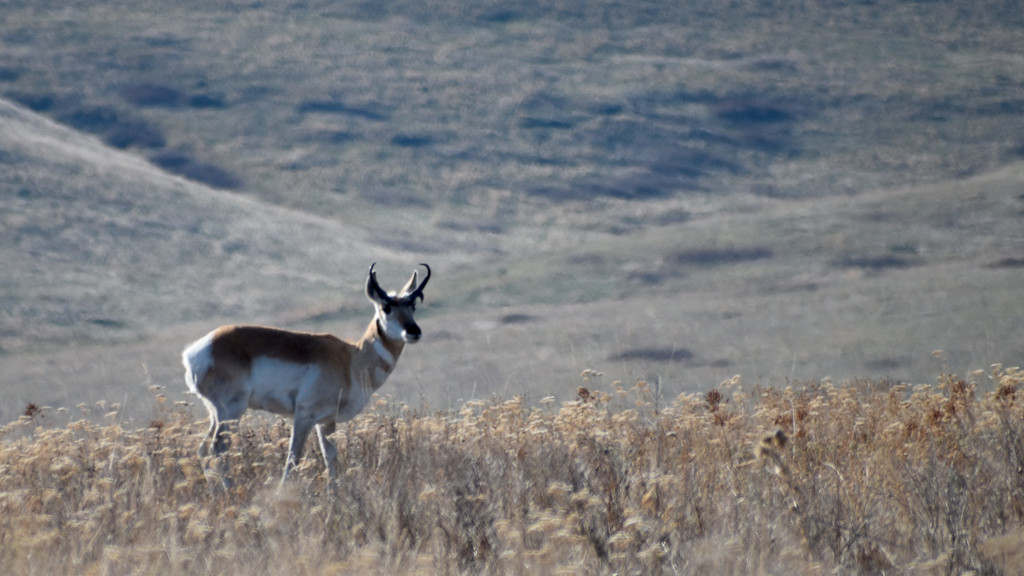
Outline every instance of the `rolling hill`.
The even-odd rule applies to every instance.
[[[739,3],[726,12],[709,3],[623,5],[613,2],[544,7],[528,3],[396,3],[385,8],[360,2],[131,4],[111,3],[13,3],[4,24],[0,71],[0,260],[5,270],[0,302],[0,371],[5,400],[0,420],[14,418],[29,403],[71,407],[80,402],[119,402],[130,416],[147,414],[151,384],[180,393],[179,349],[222,321],[260,322],[357,336],[370,313],[361,293],[366,267],[377,260],[384,284],[399,284],[418,261],[436,268],[422,314],[425,342],[409,351],[385,393],[440,407],[489,394],[571,397],[585,368],[606,373],[600,385],[646,378],[666,396],[713,386],[734,374],[776,385],[791,379],[878,377],[927,382],[945,368],[966,372],[997,362],[1018,363],[1024,338],[1020,292],[1024,268],[1024,168],[1021,141],[1024,63],[1016,53],[1022,17],[1011,3],[989,1],[965,13],[915,2],[891,11],[871,3],[812,2],[796,14],[784,3]]]

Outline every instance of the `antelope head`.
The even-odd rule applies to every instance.
[[[407,343],[416,343],[421,337],[422,333],[414,318],[416,299],[423,300],[423,290],[430,278],[432,272],[427,264],[420,264],[426,269],[426,275],[421,283],[418,283],[418,271],[414,271],[411,277],[398,294],[385,292],[378,283],[374,269],[375,263],[370,266],[366,287],[366,295],[375,306],[376,310],[376,322],[381,334],[390,340],[400,340]]]

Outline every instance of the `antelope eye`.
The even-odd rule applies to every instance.
[[[390,314],[391,310],[391,305],[386,303],[381,307],[384,314]]]

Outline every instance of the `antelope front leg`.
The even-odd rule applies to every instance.
[[[337,461],[338,451],[336,446],[328,437],[335,432],[336,424],[334,421],[324,423],[320,423],[316,427],[317,434],[322,455],[324,459],[329,481],[334,481],[337,477]]]
[[[307,418],[296,415],[293,425],[288,454],[281,481],[281,485],[283,486],[292,468],[298,463],[301,458],[303,446],[314,423],[313,421]]]

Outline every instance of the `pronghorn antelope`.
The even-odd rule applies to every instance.
[[[389,377],[405,345],[420,340],[421,330],[414,320],[415,300],[423,301],[423,290],[430,278],[430,267],[423,263],[427,275],[419,284],[417,271],[398,294],[384,292],[376,278],[374,265],[370,266],[365,291],[375,308],[375,315],[360,340],[351,343],[329,334],[302,333],[266,327],[229,325],[218,328],[192,344],[183,353],[186,383],[190,391],[199,397],[209,411],[211,426],[199,449],[200,457],[206,457],[210,443],[216,456],[229,449],[227,422],[239,419],[248,408],[293,416],[293,425],[288,454],[281,481],[282,485],[301,457],[303,446],[311,429],[315,426],[329,478],[335,478],[337,449],[328,437],[335,429],[336,422],[349,420],[360,412],[370,397]]]

